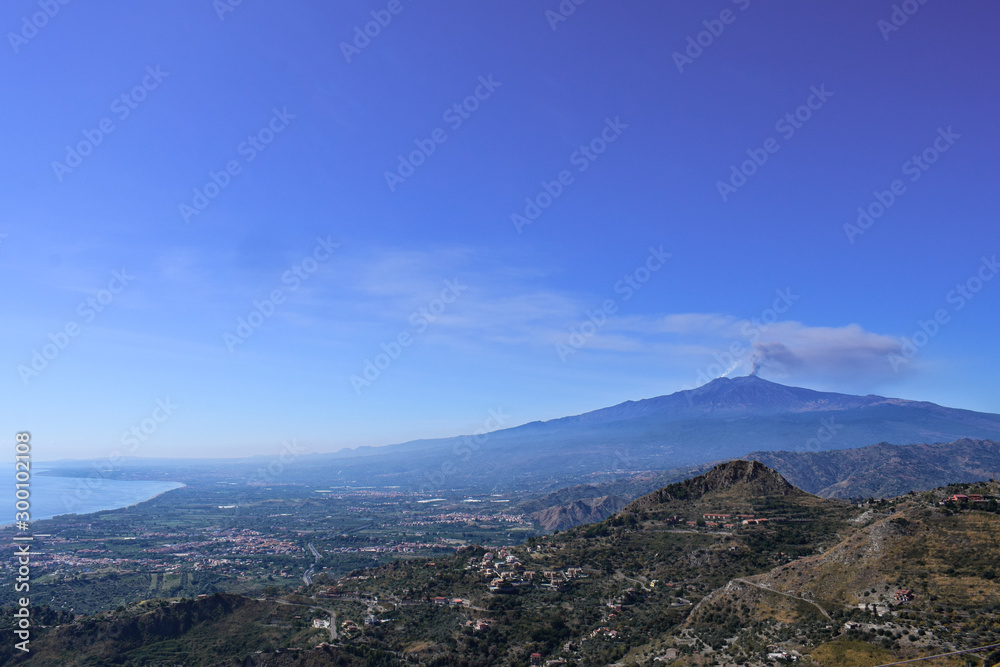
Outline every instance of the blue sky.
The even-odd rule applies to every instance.
[[[998,94],[991,83],[1000,48],[993,35],[1000,8],[986,3],[904,3],[848,1],[775,5],[753,0],[702,3],[516,2],[264,2],[52,3],[16,0],[1,10],[4,159],[0,176],[0,274],[3,278],[1,419],[7,433],[31,430],[37,459],[105,457],[135,428],[143,435],[126,453],[141,456],[228,456],[277,453],[290,438],[311,452],[473,432],[500,409],[508,426],[675,391],[727,372],[744,375],[756,362],[769,380],[823,389],[892,395],[999,413],[997,252]]]

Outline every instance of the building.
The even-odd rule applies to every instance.
[[[754,525],[766,523],[769,520],[766,518],[759,518],[755,519],[746,519],[742,520],[742,525]]]
[[[767,658],[770,660],[796,660],[797,658],[785,651],[775,651],[767,653]]]

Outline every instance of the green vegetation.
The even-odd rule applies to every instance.
[[[569,665],[773,665],[796,658],[799,665],[873,665],[1000,642],[1000,588],[994,554],[1000,553],[1000,517],[987,502],[960,504],[944,502],[952,494],[997,496],[1000,484],[989,482],[858,504],[820,499],[792,487],[773,471],[751,462],[730,462],[701,476],[647,495],[602,522],[516,543],[480,545],[443,549],[428,558],[411,557],[345,571],[319,568],[310,586],[261,589],[251,597],[217,593],[192,599],[139,602],[77,618],[49,608],[28,658],[0,648],[0,660],[19,665],[308,665],[315,664],[522,667],[536,654]],[[373,529],[370,510],[358,520],[364,530]],[[964,656],[942,664],[965,664],[985,656]],[[201,578],[189,577],[184,586],[203,586]],[[325,536],[310,532],[308,542],[318,544]],[[333,621],[333,628],[314,627],[314,621]],[[183,583],[166,578],[172,590]]]
[[[324,494],[300,484],[249,485],[223,477],[221,481],[189,481],[188,485],[132,507],[81,516],[67,515],[33,523],[34,531],[51,535],[43,544],[54,556],[33,566],[32,602],[66,611],[92,614],[142,600],[226,592],[259,597],[269,587],[289,592],[304,584],[303,575],[315,563],[314,572],[340,576],[355,569],[408,559],[451,554],[468,543],[514,544],[541,531],[523,514],[481,492],[449,493],[447,501],[420,503],[431,496],[388,490],[341,488]],[[0,606],[16,602],[12,570],[0,571]],[[4,539],[0,551],[12,553],[12,541]],[[471,493],[484,502],[467,503]],[[317,563],[309,543],[321,554]]]

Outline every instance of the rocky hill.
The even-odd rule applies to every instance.
[[[581,499],[568,503],[551,507],[533,516],[547,530],[563,530],[576,526],[598,522],[622,510],[629,501],[618,496],[603,496]]]
[[[675,644],[696,637],[717,636],[720,623],[728,636],[725,651],[730,656],[753,652],[762,635],[777,642],[784,636],[801,633],[791,641],[780,642],[787,651],[825,665],[876,664],[995,644],[1000,634],[1000,568],[989,555],[997,553],[1000,516],[996,500],[970,504],[940,503],[954,492],[997,498],[1000,484],[957,485],[944,490],[871,503],[851,522],[857,529],[847,532],[841,541],[822,552],[799,558],[758,575],[734,579],[704,598],[670,640]],[[1000,654],[996,647],[980,653],[972,662],[943,660],[936,664],[997,664]],[[808,640],[832,624],[836,632],[825,641]],[[732,610],[740,610],[737,621]]]
[[[704,474],[665,487],[636,500],[627,507],[627,511],[664,511],[697,505],[706,500],[715,503],[720,499],[734,498],[741,506],[748,506],[753,499],[790,496],[803,497],[809,495],[793,486],[774,470],[756,461],[734,460],[717,465]]]

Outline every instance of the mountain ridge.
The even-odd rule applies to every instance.
[[[760,451],[748,453],[744,458],[757,460],[780,471],[799,487],[823,497],[851,498],[872,497],[878,498],[902,495],[908,492],[929,490],[955,479],[978,482],[1000,477],[1000,441],[964,438],[952,442],[899,445],[882,442],[861,448],[820,452]]]

